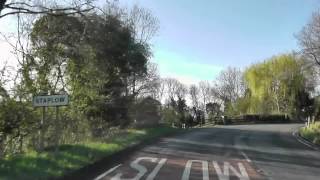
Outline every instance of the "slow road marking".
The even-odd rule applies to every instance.
[[[142,180],[140,179],[146,180],[165,179],[169,180],[174,179],[179,179],[184,180],[195,179],[210,180],[208,179],[228,180],[233,179],[246,180],[250,180],[250,176],[255,179],[259,179],[258,173],[251,167],[249,163],[243,160],[218,162],[213,160],[205,161],[207,160],[186,160],[180,159],[178,160],[162,158],[150,157],[138,157],[129,164],[125,165],[121,165],[121,164],[110,169],[93,180]]]
[[[113,171],[117,169],[117,168],[121,166],[121,164],[118,165],[110,169],[104,173],[95,178],[94,180],[99,180],[103,178]]]

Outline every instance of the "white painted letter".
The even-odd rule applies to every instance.
[[[158,162],[158,164],[154,169],[149,175],[146,179],[147,180],[153,180],[155,178],[159,171],[165,163],[165,162],[168,160],[164,158],[162,159]]]
[[[216,171],[219,178],[219,180],[229,180],[229,169],[241,180],[249,180],[249,177],[245,168],[242,163],[238,163],[238,166],[240,170],[240,172],[239,172],[232,166],[228,162],[224,162],[224,171],[223,173],[217,162],[213,161],[213,165]]]
[[[111,178],[111,180],[139,180],[147,171],[147,169],[143,166],[138,164],[140,161],[145,160],[150,160],[152,162],[156,162],[158,158],[146,157],[142,157],[138,158],[129,165],[134,169],[138,170],[140,172],[133,178],[125,179],[121,179],[122,173],[118,173],[118,174]]]
[[[203,176],[203,180],[209,180],[208,162],[207,161],[195,160],[189,160],[186,165],[185,169],[183,173],[182,180],[189,180],[189,178],[191,170],[192,163],[195,162],[202,163]]]

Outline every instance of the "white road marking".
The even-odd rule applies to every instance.
[[[249,177],[247,172],[245,168],[242,163],[238,163],[238,165],[240,172],[239,172],[232,166],[231,166],[229,162],[224,162],[224,171],[223,173],[220,167],[216,161],[213,161],[213,165],[219,178],[219,180],[229,180],[230,178],[229,170],[231,170],[235,176],[236,175],[240,180],[249,180]]]
[[[155,178],[159,171],[165,163],[165,162],[168,160],[164,158],[162,159],[158,162],[158,164],[154,169],[148,176],[146,179],[147,180],[153,180]]]
[[[227,170],[224,170],[224,174],[222,171],[220,167],[217,162],[213,161],[213,165],[216,172],[219,178],[219,180],[229,180],[229,170],[225,171]]]
[[[185,169],[183,173],[182,180],[189,180],[189,178],[191,170],[192,163],[195,162],[202,163],[203,179],[204,180],[209,180],[209,176],[208,163],[207,161],[195,160],[189,160],[186,165]]]
[[[133,178],[125,179],[121,179],[122,173],[119,173],[115,175],[115,176],[110,179],[112,180],[140,180],[147,171],[146,167],[143,166],[139,164],[138,163],[143,160],[148,160],[152,162],[156,162],[158,158],[146,157],[141,157],[139,158],[138,158],[130,164],[130,167],[139,171],[139,173]]]
[[[153,162],[153,163],[158,162],[156,166],[152,171],[146,178],[146,180],[154,180],[157,175],[162,167],[163,167],[167,160],[166,158],[163,158],[158,161],[159,158],[147,157],[138,157],[135,161],[131,162],[130,167],[138,171],[137,175],[132,178],[120,178],[124,174],[120,172],[111,178],[111,180],[139,180],[146,174],[148,170],[145,166],[139,164],[141,161],[146,160]],[[216,161],[212,161],[214,168],[219,180],[230,180],[230,173],[236,176],[241,180],[249,180],[248,174],[244,166],[241,162],[238,162],[238,170],[234,167],[228,162],[224,162],[223,166],[223,170]],[[189,180],[193,162],[194,163],[201,163],[202,165],[203,180],[209,180],[209,168],[208,161],[198,160],[188,160],[187,162],[181,180]],[[93,180],[101,180],[109,174],[118,168],[123,164],[119,164],[100,175]],[[252,162],[251,161],[244,152],[240,152],[246,158],[248,162]]]
[[[122,165],[123,164],[120,164],[110,169],[104,173],[95,178],[94,180],[99,180],[106,176],[106,175],[110,173]]]
[[[252,162],[250,158],[242,151],[239,152],[245,157],[245,158],[247,162],[251,163]]]

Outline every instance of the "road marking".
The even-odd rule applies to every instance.
[[[191,170],[192,163],[196,162],[201,163],[202,163],[203,179],[204,180],[209,180],[209,176],[208,163],[207,161],[195,160],[189,160],[186,165],[185,169],[183,173],[182,180],[189,180],[189,178]]]
[[[154,169],[149,175],[146,179],[147,180],[153,180],[155,178],[159,171],[165,163],[165,162],[168,160],[164,158],[162,159],[158,162],[158,164]]]
[[[107,175],[115,170],[123,164],[120,164],[110,169],[104,173],[95,178],[94,180],[99,180],[106,176]]]
[[[130,167],[140,172],[133,178],[125,179],[121,179],[122,173],[119,173],[115,175],[115,176],[110,179],[113,180],[140,180],[147,171],[147,168],[139,164],[138,163],[143,160],[148,160],[152,162],[156,162],[158,158],[146,157],[142,157],[138,158],[130,164]]]
[[[133,178],[121,178],[124,172],[118,171],[118,173],[115,172],[111,175],[109,175],[123,164],[120,164],[110,169],[93,180],[100,180],[107,177],[112,176],[110,180],[140,180],[143,176],[147,180],[154,180],[161,169],[166,164],[167,160],[166,158],[161,158],[163,159],[152,157],[139,157],[130,163],[130,167],[136,171],[137,171],[137,175],[130,175],[131,177],[134,176]],[[214,170],[219,180],[230,180],[230,175],[236,177],[237,177],[241,180],[250,180],[246,169],[243,163],[239,162],[233,166],[228,162],[221,162],[224,164],[220,166],[217,161],[212,161]],[[209,180],[209,162],[204,160],[188,160],[186,164],[182,175],[181,180],[189,180],[192,169],[193,163],[201,163],[202,169],[202,180]],[[148,169],[151,170],[150,167],[147,169],[144,165],[138,164],[142,161],[148,161],[153,163],[157,163],[157,164],[146,178],[145,176],[148,172]],[[248,162],[252,162],[245,153],[241,151],[241,154],[245,157]],[[128,175],[130,174],[125,174]]]
[[[240,180],[249,180],[249,177],[247,172],[245,168],[242,163],[238,163],[238,168],[239,166],[240,173],[232,166],[231,166],[229,162],[224,162],[224,171],[223,173],[220,167],[216,161],[213,161],[213,165],[216,171],[219,178],[219,180],[229,180],[230,178],[229,170],[231,170],[235,176],[236,175]]]
[[[239,152],[245,157],[245,158],[247,162],[251,163],[252,162],[250,158],[242,151]]]

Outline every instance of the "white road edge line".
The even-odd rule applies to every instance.
[[[247,162],[251,163],[252,162],[248,156],[242,151],[240,151],[241,153],[245,158]]]
[[[292,134],[295,138],[297,140],[301,143],[305,145],[314,150],[319,150],[319,149],[311,145],[303,140],[299,137],[298,138],[297,132],[293,132]]]
[[[106,175],[110,173],[122,165],[123,164],[120,164],[112,168],[100,175],[93,180],[99,180],[106,176]]]

